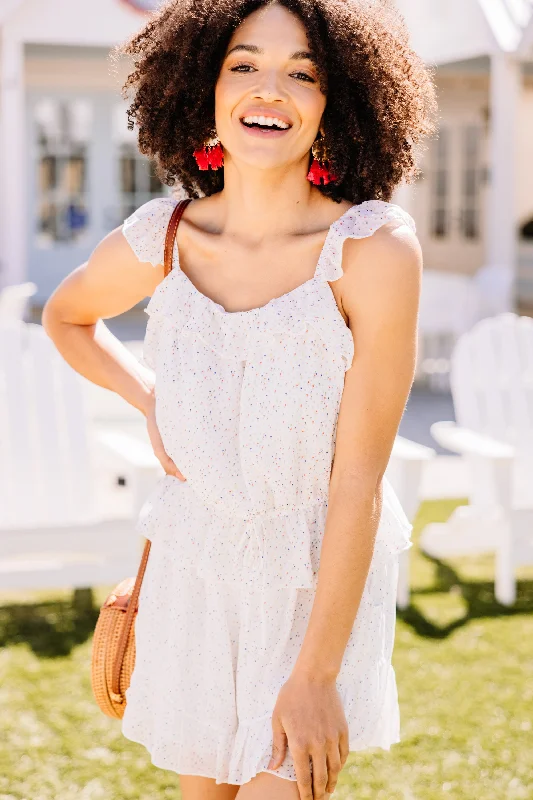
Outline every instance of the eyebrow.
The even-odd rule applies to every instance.
[[[245,51],[257,54],[264,54],[264,49],[261,48],[255,45],[247,44],[237,44],[227,54],[227,56],[236,51]],[[291,60],[309,60],[314,61],[313,55],[310,51],[301,50],[294,53],[288,58]]]

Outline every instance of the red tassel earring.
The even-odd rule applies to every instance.
[[[330,168],[330,165],[323,135],[313,143],[312,149],[313,159],[307,178],[311,182],[315,185],[326,185],[339,179]]]
[[[201,149],[195,150],[193,154],[200,170],[204,171],[210,169],[217,170],[224,165],[224,155],[221,143],[217,136],[215,136],[207,141],[205,145]]]

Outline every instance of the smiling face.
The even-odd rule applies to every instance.
[[[235,31],[229,43],[215,90],[215,117],[217,133],[230,159],[264,169],[280,167],[303,161],[306,169],[308,155],[319,129],[326,102],[326,98],[320,87],[316,68],[312,60],[305,28],[300,19],[280,5],[274,4],[252,12]]]

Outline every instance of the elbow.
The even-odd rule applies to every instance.
[[[53,294],[45,303],[42,310],[41,323],[48,336],[53,339],[53,334],[57,327],[59,320],[59,316],[53,300]]]
[[[50,318],[50,313],[49,300],[47,300],[44,305],[42,310],[41,319],[41,323],[45,331],[49,334]]]
[[[65,318],[63,311],[62,306],[58,301],[56,294],[54,292],[43,306],[41,318],[41,324],[48,336],[56,345],[61,337],[62,333],[68,326],[68,322]]]

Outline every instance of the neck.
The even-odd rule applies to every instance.
[[[236,164],[230,157],[224,167],[224,188],[220,194],[224,230],[227,234],[241,237],[244,230],[247,237],[258,243],[272,236],[293,232],[304,228],[311,208],[315,206],[317,190],[306,180],[307,170],[307,155],[305,160],[288,168],[270,169],[258,169]]]

